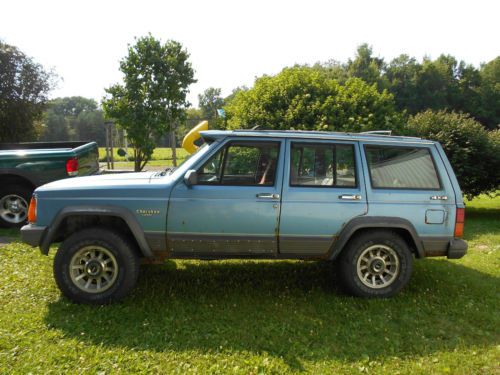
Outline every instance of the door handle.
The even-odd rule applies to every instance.
[[[256,197],[260,199],[279,199],[280,197],[280,195],[279,194],[271,193],[258,193],[260,194],[256,194]]]
[[[438,196],[434,195],[436,196],[431,196],[430,199],[433,200],[448,200],[448,197],[446,196]]]
[[[362,199],[361,195],[355,194],[347,195],[348,194],[344,195],[340,195],[339,198],[339,199],[344,200],[360,200]]]

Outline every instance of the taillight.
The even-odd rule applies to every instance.
[[[456,211],[456,218],[454,234],[455,237],[462,237],[463,235],[464,226],[465,218],[465,208],[457,208]]]
[[[28,211],[28,222],[31,223],[36,223],[37,217],[37,201],[36,196],[33,196],[31,199]]]
[[[76,158],[70,158],[72,159],[68,159],[66,163],[66,170],[68,175],[71,176],[77,176],[78,174],[78,159]]]

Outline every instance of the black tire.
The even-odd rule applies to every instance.
[[[341,285],[346,292],[354,296],[370,298],[377,297],[390,297],[396,294],[407,285],[411,277],[413,262],[413,256],[405,240],[396,233],[389,230],[374,230],[363,232],[352,239],[343,250],[339,258],[338,267]]]
[[[8,184],[8,185],[0,187],[0,226],[7,228],[18,228],[22,226],[26,223],[29,204],[33,190],[28,186],[20,184]]]
[[[56,254],[54,262],[54,276],[57,284],[62,293],[73,302],[98,305],[107,304],[121,300],[132,290],[138,279],[140,261],[136,248],[126,237],[112,230],[96,228],[90,228],[79,231],[68,238],[61,244]],[[82,284],[87,282],[91,280],[87,288]],[[90,275],[91,270],[97,273]],[[107,271],[109,264],[109,269],[113,271]]]

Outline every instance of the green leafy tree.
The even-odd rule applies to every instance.
[[[264,76],[256,80],[253,87],[245,91],[239,91],[226,107],[229,128],[250,128],[258,125],[264,128],[284,130],[288,129],[307,130],[354,131],[363,131],[385,129],[401,130],[403,117],[396,111],[392,95],[385,91],[380,93],[375,85],[369,85],[360,79],[356,78],[351,78],[346,81],[345,85],[341,85],[334,79],[329,78],[325,72],[317,69],[305,67],[286,68],[275,76]]]
[[[224,98],[221,97],[221,88],[216,88],[211,87],[207,89],[202,93],[198,95],[199,103],[199,107],[204,118],[209,121],[210,128],[215,128],[219,127],[217,122],[218,115],[216,111],[224,106]]]
[[[500,127],[500,55],[480,68],[480,74],[481,84],[479,90],[481,106],[478,117],[488,128],[493,129]]]
[[[359,78],[370,84],[377,84],[382,90],[386,85],[383,79],[383,75],[385,67],[384,59],[373,57],[373,52],[372,47],[365,43],[358,47],[355,58],[353,60],[349,59],[347,65],[347,72],[349,76]]]
[[[106,144],[105,133],[104,116],[102,110],[94,110],[90,111],[81,111],[74,121],[75,132],[77,140],[89,140],[97,142],[99,146],[104,146]]]
[[[489,132],[478,122],[466,114],[453,113],[427,110],[414,116],[410,117],[407,130],[410,135],[418,136],[440,142],[444,149],[456,174],[463,192],[470,198],[485,193],[495,193],[500,187],[500,138],[497,132]]]
[[[403,54],[395,58],[387,65],[386,76],[388,83],[388,89],[394,96],[397,108],[401,110],[407,110],[407,112],[412,114],[417,113],[419,109],[418,105],[417,90],[417,78],[421,68],[421,66],[416,59]]]
[[[348,69],[348,65],[333,59],[331,59],[326,62],[322,63],[318,62],[312,66],[313,69],[321,71],[325,73],[329,78],[337,80],[340,84],[344,84],[347,80],[347,79],[351,77]]]
[[[104,145],[105,141],[105,132],[103,115],[95,100],[78,96],[70,97],[57,98],[48,102],[46,113],[44,117],[43,126],[44,130],[41,135],[40,139],[47,141],[93,140],[99,143],[99,145]]]
[[[120,63],[120,69],[124,76],[124,83],[114,85],[105,90],[108,95],[103,100],[103,108],[107,117],[115,119],[118,124],[127,131],[128,138],[134,148],[135,171],[142,170],[151,157],[155,146],[155,138],[159,138],[173,128],[176,123],[182,121],[185,114],[185,109],[189,104],[186,99],[189,85],[196,82],[188,53],[179,42],[171,40],[164,43],[149,35],[136,39],[135,45],[129,45],[128,54]]]
[[[54,86],[55,75],[47,71],[39,64],[15,47],[4,43],[0,42],[0,142],[13,142],[34,140],[37,136],[36,123],[42,119],[49,92]]]
[[[70,133],[68,124],[66,119],[64,115],[55,113],[55,112],[49,109],[46,114],[43,127],[44,129],[41,136],[40,140],[45,141],[70,141]]]

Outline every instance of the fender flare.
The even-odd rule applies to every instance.
[[[93,215],[94,216],[112,216],[121,218],[125,221],[137,242],[141,253],[146,257],[153,257],[153,253],[145,238],[143,230],[133,213],[126,208],[114,206],[67,206],[59,212],[48,227],[39,246],[43,254],[48,254],[49,248],[55,235],[64,219],[71,216]]]
[[[417,258],[421,258],[425,256],[423,245],[412,223],[406,219],[394,217],[375,216],[369,217],[363,216],[354,218],[345,225],[341,231],[337,239],[332,245],[329,251],[330,255],[329,259],[334,260],[340,253],[344,247],[351,238],[355,232],[361,229],[370,228],[397,229],[404,229],[409,233],[415,245]]]

